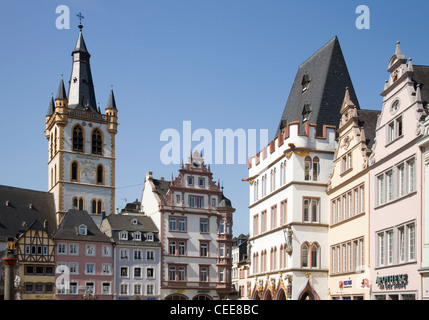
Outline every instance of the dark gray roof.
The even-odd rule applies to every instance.
[[[413,65],[414,72],[413,79],[415,83],[415,89],[417,86],[417,84],[420,84],[421,94],[422,99],[424,103],[425,108],[426,107],[429,101],[429,66],[417,65]]]
[[[153,179],[153,182],[155,186],[155,190],[154,192],[158,194],[161,200],[162,200],[168,191],[170,187],[170,182],[165,180]]]
[[[225,197],[223,193],[222,192],[222,197],[220,201],[216,207],[217,208],[233,208],[232,205],[231,201],[227,198]]]
[[[46,116],[48,116],[52,115],[55,111],[55,105],[53,97],[52,96],[49,104],[48,110],[46,114]]]
[[[53,237],[54,240],[86,241],[89,242],[110,242],[110,238],[103,233],[99,229],[92,218],[86,210],[81,211],[81,210],[70,209],[62,219],[58,228],[54,234]],[[87,227],[87,235],[79,235],[77,231],[78,231],[78,227],[83,224]]]
[[[76,95],[79,99],[79,101],[69,101],[68,107],[73,109],[82,110],[88,110],[92,112],[98,112],[91,70],[90,65],[90,55],[87,49],[83,37],[82,32],[80,29],[78,40],[75,49],[73,50],[72,55],[76,54],[78,55],[77,59],[79,66],[78,70],[79,72],[78,76],[73,79],[71,77],[69,84],[69,97],[73,96],[71,93],[77,91]],[[75,65],[73,63],[73,68]]]
[[[159,238],[158,235],[159,231],[153,222],[151,218],[142,214],[111,214],[102,220],[101,228],[105,233],[110,235],[113,240],[116,244],[141,246],[160,246]],[[133,232],[141,232],[142,236],[142,241],[135,241],[133,237]],[[120,240],[120,234],[123,231],[128,231],[128,240]],[[146,241],[146,233],[152,233],[154,236],[154,241]],[[134,219],[136,218],[137,224],[133,224]]]
[[[114,89],[111,89],[107,105],[106,109],[117,109],[114,95],[113,90]]]
[[[133,231],[152,232],[157,233],[159,231],[151,218],[145,215],[141,214],[109,214],[105,219],[109,224],[112,229]],[[132,222],[135,218],[137,220],[137,224],[133,224]]]
[[[366,144],[369,150],[372,146],[374,142],[376,126],[378,115],[382,112],[378,110],[371,110],[361,109],[359,110],[358,111],[358,122],[359,126],[363,127],[365,132]]]
[[[48,233],[52,234],[56,227],[56,215],[54,197],[52,193],[13,187],[0,185],[0,241],[3,241],[7,237],[17,237],[20,232],[26,230],[38,220],[42,223],[46,220],[48,223]]]
[[[56,99],[67,99],[67,95],[65,89],[64,83],[62,78],[61,78],[57,94]]]
[[[278,127],[276,135],[278,135],[287,124],[294,121],[300,121],[300,132],[304,133],[303,118],[304,105],[309,110],[311,110],[308,122],[317,125],[316,129],[318,135],[322,135],[323,125],[332,125],[338,128],[339,120],[341,117],[340,111],[343,101],[345,88],[349,87],[350,97],[359,110],[359,105],[340,46],[337,35],[326,44],[302,64],[299,67]],[[308,88],[303,91],[303,82],[308,82]]]

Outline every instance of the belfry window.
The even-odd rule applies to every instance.
[[[78,181],[78,166],[77,162],[73,162],[71,166],[71,181]]]
[[[73,144],[73,151],[83,152],[83,131],[81,127],[79,126],[75,126],[77,127],[74,127],[72,136]]]
[[[101,164],[97,166],[97,184],[104,184],[104,170],[102,165]]]
[[[102,144],[103,146],[102,139],[102,135],[100,130],[99,129],[95,129],[92,134],[92,154],[102,154]]]

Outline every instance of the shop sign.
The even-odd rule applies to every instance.
[[[400,275],[396,275],[377,277],[376,280],[376,284],[378,284],[379,288],[382,289],[405,289],[407,284],[408,284],[408,275],[406,274],[398,274]]]
[[[339,281],[339,288],[352,288],[352,280],[347,280],[345,281]]]

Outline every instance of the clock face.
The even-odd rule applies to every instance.
[[[391,114],[392,114],[396,113],[399,108],[399,100],[396,100],[396,101],[392,103],[390,110]]]
[[[95,175],[96,169],[95,164],[88,160],[86,160],[81,163],[81,174],[86,177],[94,177]]]

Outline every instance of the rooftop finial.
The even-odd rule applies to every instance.
[[[75,16],[79,17],[79,21],[80,21],[78,26],[81,31],[83,27],[83,26],[81,22],[82,20],[83,18],[84,20],[84,16],[82,16],[81,12],[78,12],[80,13]]]

